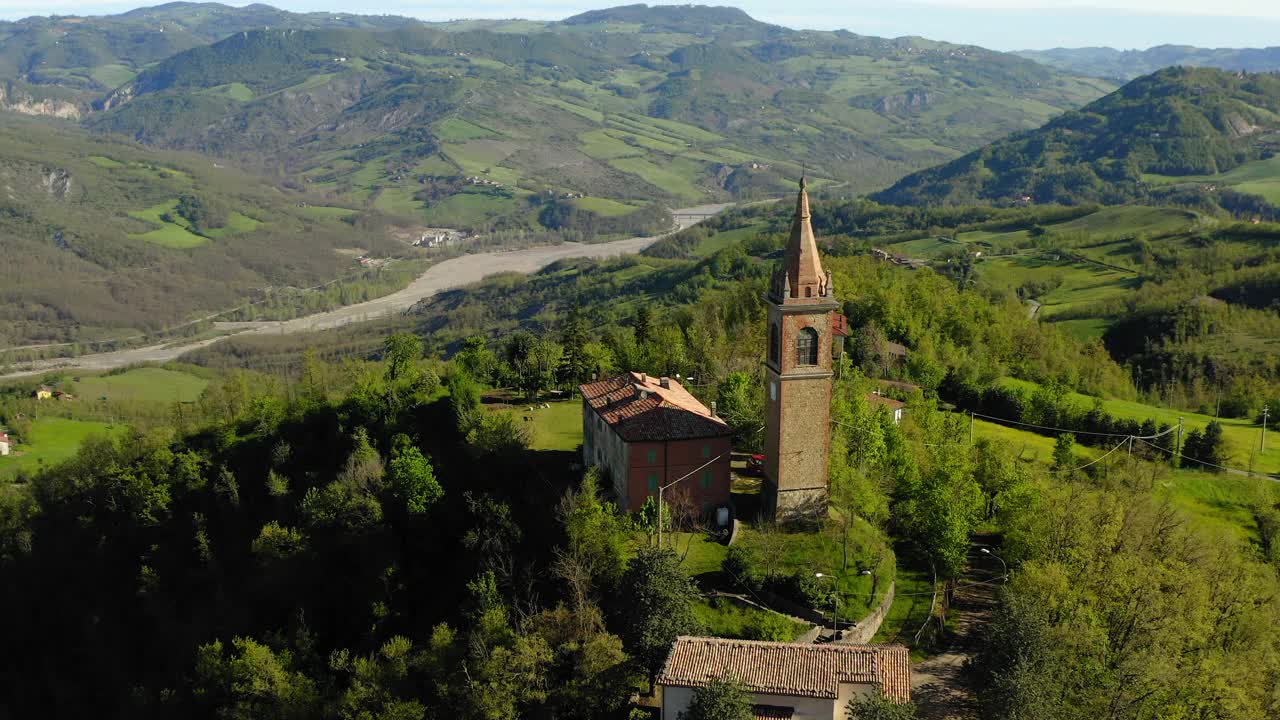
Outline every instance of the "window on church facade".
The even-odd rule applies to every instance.
[[[780,331],[778,326],[775,322],[770,328],[769,353],[770,360],[775,364],[780,364]]]
[[[817,365],[819,343],[817,331],[812,328],[803,328],[797,333],[796,348],[796,365]]]

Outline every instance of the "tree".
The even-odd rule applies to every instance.
[[[642,547],[629,562],[621,581],[618,595],[616,624],[624,641],[624,646],[640,668],[652,679],[660,669],[673,643],[678,636],[697,634],[701,626],[693,611],[693,604],[700,596],[696,586],[680,567],[680,558],[669,548]]]
[[[200,647],[197,653],[194,674],[194,695],[197,703],[214,711],[217,716],[229,720],[300,720],[316,717],[319,709],[319,694],[314,681],[294,668],[294,657],[289,651],[276,651],[250,638],[236,637],[228,649],[219,640]]]
[[[389,383],[404,382],[411,385],[416,378],[417,362],[422,356],[423,349],[421,341],[417,336],[411,333],[395,333],[385,339],[383,349],[383,355],[386,366],[386,378]]]
[[[717,386],[717,414],[728,423],[733,433],[733,445],[736,450],[747,452],[754,452],[760,449],[763,436],[760,429],[764,427],[763,410],[763,388],[755,378],[745,372],[737,371],[727,375]]]
[[[646,304],[642,304],[637,308],[634,326],[634,334],[637,342],[643,344],[650,340],[653,327],[653,314],[651,308]]]
[[[1062,473],[1071,471],[1076,465],[1074,450],[1076,443],[1074,433],[1062,433],[1055,440],[1055,445],[1053,453],[1053,467],[1055,471]]]
[[[846,709],[846,715],[849,720],[915,720],[916,714],[914,705],[907,703],[896,703],[877,692],[867,696],[850,700]]]
[[[459,433],[465,436],[479,419],[481,400],[481,389],[477,382],[466,372],[454,370],[447,375],[445,382],[446,389],[449,394],[451,407]]]
[[[423,514],[443,496],[443,491],[436,479],[430,462],[410,440],[406,435],[400,434],[394,439],[390,464],[388,464],[387,473],[391,489],[401,508],[411,514]]]
[[[754,717],[750,697],[744,688],[735,680],[723,678],[714,678],[705,686],[695,689],[687,709],[679,713],[679,720],[750,720]]]
[[[481,382],[488,383],[493,382],[499,368],[499,361],[495,353],[487,347],[486,341],[483,336],[472,336],[463,341],[463,348],[453,356],[453,362],[464,369],[475,379]]]

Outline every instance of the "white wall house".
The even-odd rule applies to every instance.
[[[662,720],[676,720],[689,705],[696,690],[719,678],[731,679],[739,683],[750,693],[755,717],[775,720],[845,720],[847,703],[853,698],[879,694],[900,703],[909,702],[911,682],[909,653],[905,647],[893,645],[862,645],[782,643],[697,637],[680,637],[674,645],[657,682],[662,689]]]
[[[7,434],[0,432],[0,456],[6,456],[10,454],[11,445],[10,440]]]

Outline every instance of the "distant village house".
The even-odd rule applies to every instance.
[[[0,432],[0,456],[9,456],[11,449],[11,442],[9,437],[5,432]]]
[[[47,386],[41,385],[32,393],[32,397],[38,400],[42,400],[51,399],[53,396],[53,389]]]
[[[873,410],[882,407],[887,408],[895,424],[900,423],[903,418],[906,405],[901,401],[882,395],[878,391],[867,394],[867,399],[869,404]]]

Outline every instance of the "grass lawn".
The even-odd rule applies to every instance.
[[[694,612],[709,636],[726,638],[791,642],[797,639],[811,628],[807,623],[797,622],[781,614],[750,605],[732,598],[715,597],[696,602],[693,607]]]
[[[517,407],[513,410],[523,416],[532,416],[533,439],[532,450],[551,450],[574,451],[581,446],[583,434],[582,405],[580,401],[569,400],[548,403],[550,409],[535,408],[531,413],[527,410],[527,406]]]
[[[780,578],[798,574],[810,579],[818,572],[834,576],[840,595],[840,613],[842,618],[858,619],[866,615],[887,592],[888,580],[894,576],[896,562],[892,550],[885,546],[881,533],[863,520],[858,520],[850,530],[848,568],[844,569],[844,547],[837,529],[831,526],[817,531],[778,531],[760,532],[757,528],[745,527],[740,529],[737,542],[756,548],[763,571]],[[863,567],[872,565],[878,559],[879,563],[873,568],[881,582],[875,583],[871,576],[859,574]],[[829,614],[832,608],[828,606],[814,609]],[[870,597],[874,583],[877,597]]]
[[[81,377],[79,381],[74,383],[72,392],[83,401],[94,401],[104,396],[111,400],[130,400],[163,403],[196,401],[209,382],[203,378],[179,371],[155,367],[144,367],[130,370],[124,373],[91,377]]]
[[[55,418],[35,419],[31,424],[31,444],[21,443],[15,446],[10,456],[0,457],[0,478],[10,478],[21,470],[33,472],[66,460],[74,456],[85,439],[94,434],[112,434],[124,432],[126,425]]]
[[[99,167],[110,169],[124,166],[124,163],[102,156],[90,156],[88,159],[93,163]]]
[[[232,211],[229,215],[225,226],[221,228],[215,228],[207,231],[209,236],[215,238],[220,238],[254,231],[262,224],[260,221],[244,215],[237,211]]]
[[[881,626],[872,641],[874,643],[890,643],[911,644],[915,634],[928,618],[932,599],[933,585],[932,576],[927,566],[913,562],[899,563],[896,576],[895,598]]]
[[[729,547],[703,532],[678,532],[676,533],[664,533],[664,544],[668,544],[683,560],[683,567],[690,576],[695,577],[710,575],[721,572],[723,562]]]

